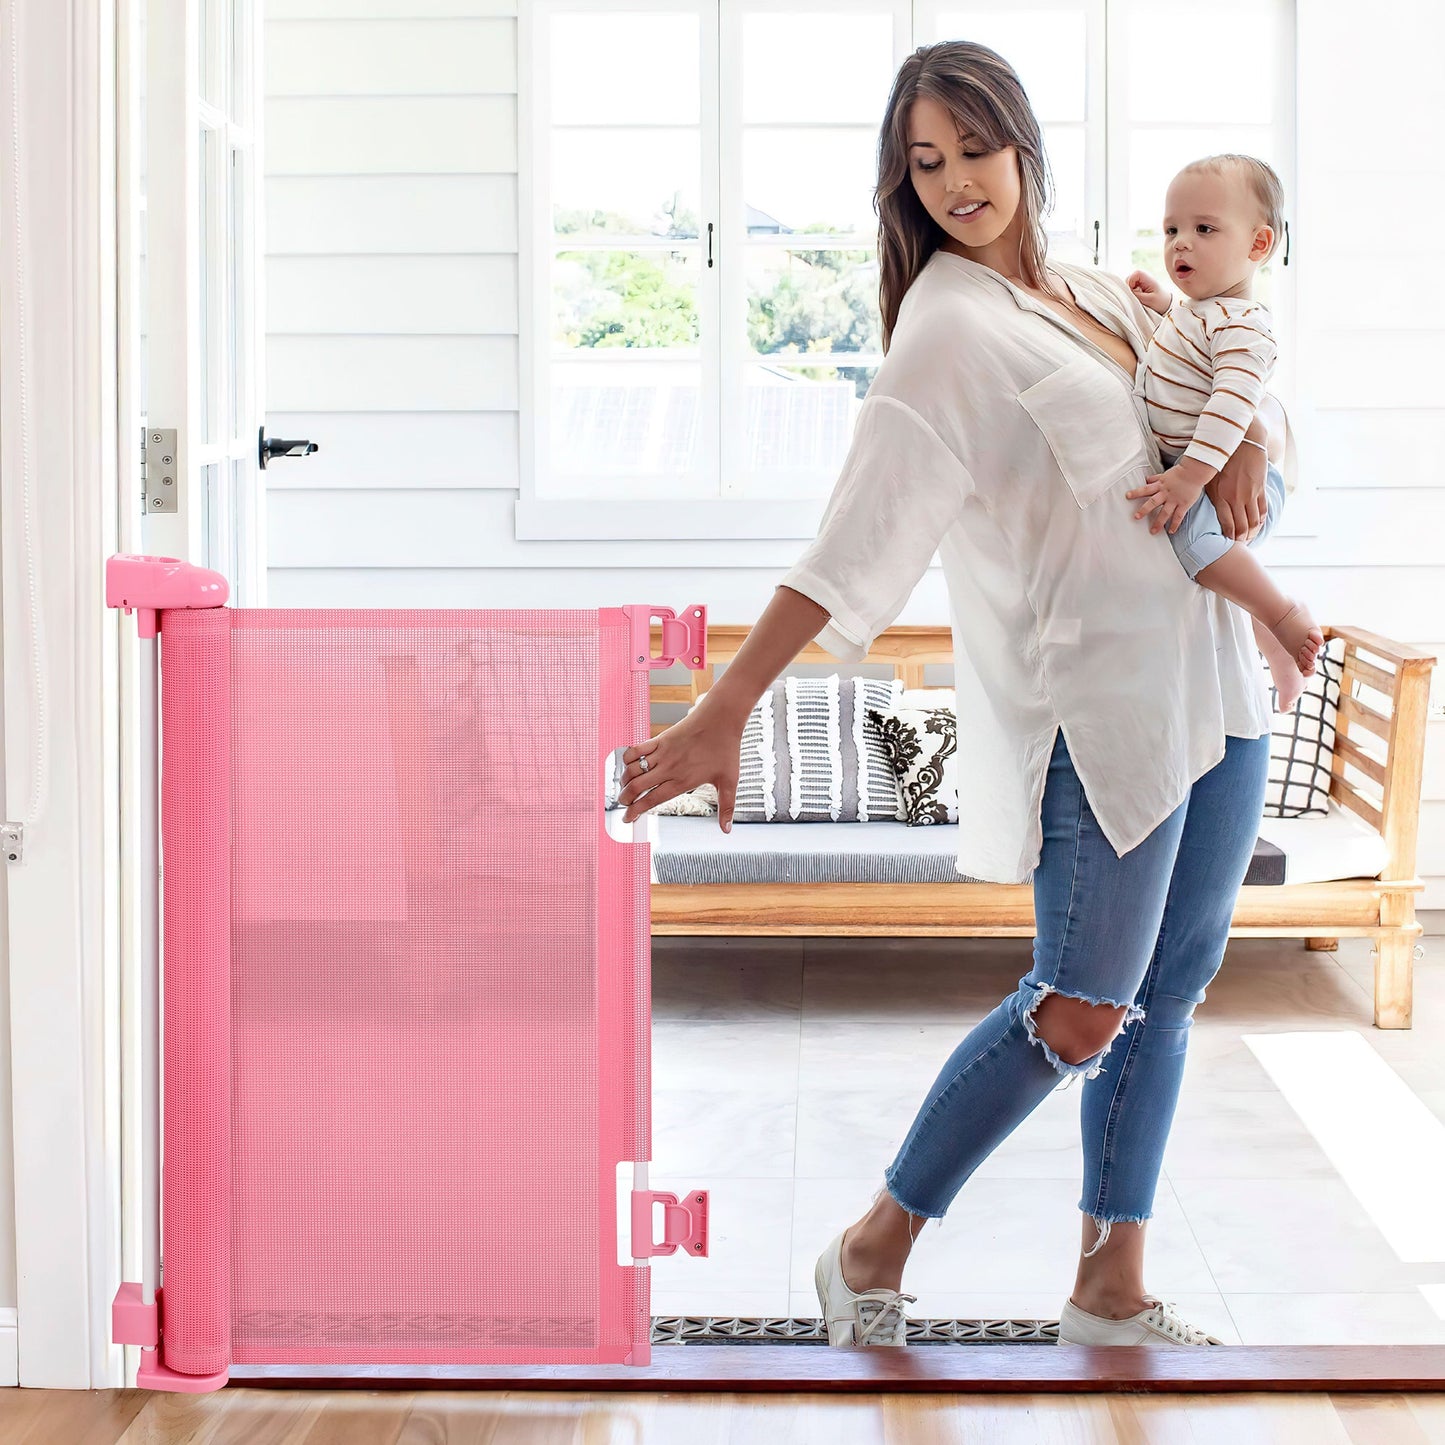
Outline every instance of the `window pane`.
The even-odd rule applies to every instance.
[[[1141,126],[1132,132],[1130,145],[1129,210],[1131,230],[1159,234],[1168,184],[1186,163],[1212,154],[1234,152],[1252,155],[1279,169],[1284,162],[1276,151],[1278,136],[1269,129],[1261,127],[1190,129],[1155,129]]]
[[[241,530],[238,523],[242,510],[246,476],[246,462],[237,457],[230,462],[230,488],[228,503],[231,519],[229,534],[228,570],[225,574],[234,590],[240,586],[241,580],[240,538]]]
[[[240,125],[248,125],[250,121],[250,98],[247,82],[248,37],[243,27],[251,22],[253,14],[251,3],[239,3],[235,0],[227,0],[230,13],[228,27],[229,41],[228,70],[230,90],[229,106],[232,119]]]
[[[218,359],[216,353],[216,337],[211,323],[213,246],[214,242],[209,225],[216,139],[215,134],[202,122],[198,149],[199,327],[199,391],[201,438],[207,444],[216,440],[212,414],[211,397]]]
[[[1130,59],[1128,63],[1130,120],[1137,121],[1213,121],[1268,124],[1271,120],[1276,84],[1277,59],[1274,41],[1274,6],[1247,0],[1211,0],[1206,24],[1199,6],[1150,0],[1148,5],[1133,4],[1127,23]],[[1189,74],[1199,78],[1197,83],[1183,82],[1184,56]]]
[[[888,11],[872,14],[814,12],[800,13],[750,13],[743,17],[743,122],[856,121],[877,125],[883,116],[893,77],[893,18]]]
[[[600,249],[563,251],[553,258],[554,347],[568,349],[695,348],[699,339],[698,292],[702,267],[701,249],[693,245],[683,250],[632,251]]]
[[[1030,10],[1022,13],[999,9],[944,12],[940,17],[940,39],[958,39],[980,43],[999,53],[1016,71],[1040,122],[1083,121],[1085,117],[1086,20],[1079,10]]]
[[[700,121],[699,21],[695,15],[590,12],[555,14],[551,26],[551,107],[553,124],[605,123],[695,125]]]
[[[221,104],[214,54],[217,0],[198,0],[196,11],[197,17],[198,75],[201,97],[209,103]]]
[[[137,214],[138,262],[138,287],[139,367],[140,373],[137,389],[137,402],[141,416],[148,415],[148,344],[150,293],[148,251],[148,209],[143,189]]]
[[[1082,126],[1048,127],[1045,132],[1045,145],[1047,158],[1054,183],[1055,200],[1053,210],[1045,222],[1045,228],[1051,238],[1056,235],[1092,239],[1092,217],[1085,215],[1085,132]]]
[[[553,225],[558,234],[698,236],[701,205],[700,139],[697,129],[630,129],[597,131],[570,127],[552,132]]]
[[[746,128],[743,139],[743,184],[749,234],[830,231],[876,235],[878,222],[873,206],[876,178],[877,124],[871,127],[809,128]]]
[[[801,367],[771,363],[753,363],[745,367],[745,443],[742,465],[750,480],[788,481],[797,488],[797,495],[817,495],[819,488],[832,484],[847,453],[858,408],[877,369],[876,364],[859,368]]]
[[[747,255],[748,339],[752,351],[767,354],[849,352],[882,353],[881,322],[878,307],[879,271],[874,250],[803,251],[750,247]]]
[[[234,585],[235,579],[230,567],[231,542],[228,521],[228,501],[220,464],[211,463],[202,467],[200,472],[202,516],[202,534],[205,540],[206,556],[203,566],[218,571]]]
[[[701,404],[699,363],[641,360],[621,355],[615,361],[604,358],[551,363],[551,473],[554,478],[627,480],[629,487],[608,489],[612,495],[671,497],[682,496],[675,479],[698,470],[698,441]]]
[[[248,214],[244,183],[244,158],[239,150],[231,148],[230,213],[227,240],[229,257],[228,278],[228,303],[230,346],[227,360],[230,374],[228,435],[234,437],[240,425],[245,399],[242,382],[248,368],[247,341],[244,324],[245,272],[245,239]]]

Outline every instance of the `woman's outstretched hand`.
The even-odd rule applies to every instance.
[[[725,708],[710,709],[706,698],[684,718],[646,742],[624,749],[624,783],[617,800],[626,807],[623,821],[628,822],[657,805],[705,783],[714,783],[718,791],[720,829],[730,832],[740,766],[741,739],[745,720],[738,720]],[[647,769],[642,771],[638,759],[647,758]]]

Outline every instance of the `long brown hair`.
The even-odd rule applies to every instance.
[[[892,87],[880,133],[875,207],[879,217],[878,247],[883,348],[887,351],[903,296],[934,250],[947,237],[920,201],[910,179],[907,123],[912,102],[924,95],[949,110],[960,133],[976,136],[989,151],[1015,146],[1021,174],[1021,202],[1026,217],[1019,258],[1021,276],[1030,287],[1043,287],[1046,241],[1042,220],[1051,203],[1052,189],[1039,123],[1014,69],[993,50],[971,41],[945,41],[919,48],[901,65]]]

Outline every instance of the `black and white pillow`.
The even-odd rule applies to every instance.
[[[1315,672],[1305,680],[1304,690],[1292,714],[1273,713],[1269,771],[1263,813],[1267,817],[1288,818],[1325,814],[1328,810],[1331,759],[1336,741],[1336,724],[1343,668],[1343,639],[1332,638],[1317,656]],[[1276,698],[1271,687],[1272,706]]]
[[[825,678],[781,677],[760,697],[743,729],[738,786],[733,816],[734,822],[902,820],[903,813],[893,771],[876,726],[868,721],[868,710],[891,707],[902,691],[899,679],[845,678],[835,674]]]
[[[900,791],[905,823],[914,826],[958,822],[957,735],[956,716],[953,707],[907,707],[899,705],[887,710],[870,711],[870,716],[878,726]]]

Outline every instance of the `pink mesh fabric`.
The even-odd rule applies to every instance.
[[[624,1361],[649,1335],[648,1271],[616,1264],[615,1165],[648,1154],[650,908],[646,846],[615,844],[603,825],[603,759],[648,734],[648,673],[631,667],[626,613],[603,611],[177,611],[163,616],[166,877],[165,1360],[172,1368],[196,1373],[243,1364],[562,1364]]]

